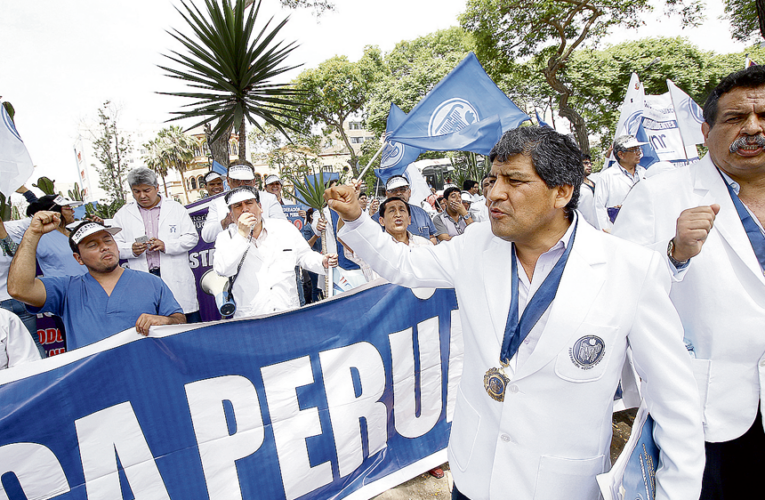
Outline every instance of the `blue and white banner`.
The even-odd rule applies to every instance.
[[[455,294],[452,290],[411,290],[385,284],[367,287],[299,310],[254,319],[153,328],[149,339],[129,330],[72,352],[0,372],[0,498],[113,500],[118,499],[224,499],[369,498],[443,462],[462,364],[462,341]]]

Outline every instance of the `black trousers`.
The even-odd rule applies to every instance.
[[[456,484],[453,484],[453,486],[451,500],[469,500],[469,498],[462,494],[457,488]]]
[[[763,429],[761,412],[758,410],[756,418],[750,429],[742,436],[731,441],[716,443],[705,442],[706,462],[700,500],[733,500],[747,498],[754,498],[752,489],[756,487],[758,479],[765,469],[765,433]]]

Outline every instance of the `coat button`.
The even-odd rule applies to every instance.
[[[519,393],[519,389],[517,385],[511,385],[509,388],[510,393],[515,394]]]
[[[510,437],[508,435],[502,434],[500,437],[502,441],[507,442],[509,442],[510,441]]]

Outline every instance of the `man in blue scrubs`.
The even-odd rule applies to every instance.
[[[112,236],[122,229],[115,227],[108,227],[96,222],[83,222],[72,230],[69,241],[75,260],[89,269],[87,274],[76,276],[35,278],[35,256],[38,243],[43,235],[56,229],[60,222],[61,213],[43,211],[35,214],[18,248],[9,272],[8,291],[11,296],[27,304],[30,312],[50,312],[63,317],[67,334],[67,349],[72,350],[98,341],[134,326],[138,333],[148,335],[150,326],[186,323],[181,308],[164,282],[154,275],[119,267],[119,249]]]

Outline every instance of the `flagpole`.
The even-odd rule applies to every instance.
[[[364,176],[372,164],[377,158],[384,148],[386,144],[384,140],[382,145],[359,175],[357,179],[357,185],[360,186],[362,182]]]

